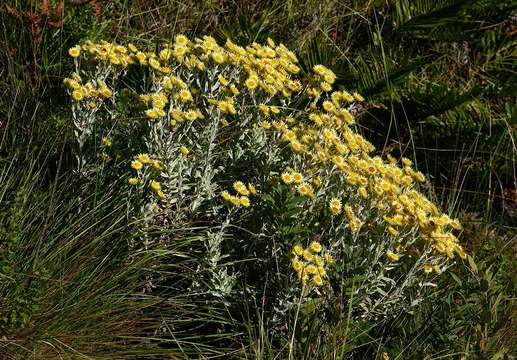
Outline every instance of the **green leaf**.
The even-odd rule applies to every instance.
[[[473,258],[469,255],[467,255],[467,259],[470,266],[470,267],[474,273],[478,274],[478,268]]]

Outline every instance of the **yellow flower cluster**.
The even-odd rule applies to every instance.
[[[311,283],[317,286],[321,286],[323,283],[323,279],[328,275],[325,269],[326,264],[330,264],[334,261],[332,257],[329,253],[322,256],[323,249],[319,242],[314,241],[306,248],[299,244],[294,246],[291,252],[292,257],[291,260],[291,264],[293,268],[297,273],[298,277],[304,285]]]
[[[132,177],[128,179],[128,183],[133,186],[135,186],[141,183],[145,182],[147,177],[143,170],[146,168],[151,168],[154,170],[160,171],[164,169],[160,161],[152,158],[149,154],[144,153],[142,154],[138,154],[131,163],[132,168],[137,171],[137,177]],[[152,191],[160,198],[164,198],[166,196],[162,190],[161,185],[157,180],[152,179],[149,184]]]
[[[304,175],[299,172],[295,171],[289,167],[286,171],[281,174],[281,178],[283,182],[287,185],[296,184],[296,190],[300,195],[305,196],[312,198],[315,196],[312,186],[306,181]]]
[[[234,206],[239,206],[248,207],[251,205],[249,195],[257,195],[257,190],[253,184],[249,184],[246,186],[242,181],[238,181],[233,183],[233,189],[241,196],[236,196],[232,195],[227,191],[222,191],[221,195],[223,199],[229,202]]]
[[[387,226],[387,232],[392,236],[398,236],[402,231],[417,228],[424,238],[428,239],[439,253],[453,257],[454,252],[463,258],[465,253],[450,229],[461,229],[460,223],[439,212],[435,205],[414,188],[415,183],[425,181],[425,175],[411,168],[412,162],[408,159],[402,159],[402,168],[397,165],[397,161],[391,157],[386,163],[378,156],[369,155],[374,149],[373,145],[350,127],[353,119],[346,106],[352,101],[361,99],[358,94],[351,95],[344,92],[334,92],[323,101],[321,107],[309,112],[306,119],[300,118],[290,124],[281,120],[277,126],[273,125],[273,129],[280,133],[280,140],[289,142],[294,153],[301,154],[307,161],[307,166],[313,168],[330,169],[342,176],[346,187],[356,189],[358,199],[368,200],[381,215]],[[349,206],[346,213],[351,231],[357,231],[361,225],[361,221],[353,212]],[[332,215],[337,215],[342,211],[337,199],[333,199],[329,205]],[[315,71],[320,77],[330,75],[324,67],[316,67]],[[292,182],[292,175],[284,173],[282,179],[287,183]]]
[[[72,99],[76,101],[89,100],[88,106],[93,109],[97,107],[97,102],[94,100],[103,100],[111,97],[113,93],[106,84],[103,80],[98,80],[94,82],[90,81],[83,85],[81,77],[77,74],[73,73],[71,78],[66,78],[62,81],[66,87],[70,89]]]
[[[308,77],[300,77],[296,56],[282,44],[276,45],[270,38],[265,45],[254,43],[243,48],[228,40],[222,47],[210,35],[191,40],[179,34],[172,44],[165,44],[157,53],[140,50],[130,43],[127,47],[106,42],[96,43],[88,42],[69,50],[72,57],[87,56],[116,67],[124,68],[132,64],[148,67],[152,74],[155,93],[142,95],[141,100],[147,105],[146,116],[151,119],[165,118],[173,125],[204,118],[203,112],[209,105],[229,116],[256,110],[261,116],[256,116],[257,123],[280,141],[288,144],[295,158],[303,161],[303,168],[311,169],[313,186],[319,187],[322,182],[320,175],[326,180],[333,179],[346,195],[348,204],[342,206],[340,198],[331,198],[328,204],[332,216],[345,216],[351,231],[358,232],[365,220],[354,213],[350,203],[362,213],[373,214],[385,224],[387,237],[402,237],[416,229],[434,248],[438,253],[453,257],[455,253],[464,259],[466,255],[452,231],[461,229],[459,222],[440,212],[437,207],[418,190],[416,184],[425,181],[425,176],[412,168],[412,161],[404,158],[400,162],[388,155],[387,161],[372,153],[375,147],[355,130],[353,113],[357,102],[365,101],[360,94],[332,90],[337,75],[323,65],[315,65]],[[74,99],[79,100],[89,96],[110,97],[112,93],[103,82],[97,81],[82,85],[79,77],[65,80]],[[216,81],[221,91],[203,94],[200,89],[188,88],[193,82],[180,79],[184,70],[190,75],[208,70],[218,75]],[[317,198],[308,179],[299,172],[289,170],[281,174],[282,182],[295,187],[298,193],[309,198]],[[293,95],[309,98],[309,104],[304,111],[291,111],[288,106],[283,106]],[[249,206],[249,198],[235,187],[239,197],[223,192],[222,197],[236,206]],[[253,98],[253,105],[240,106],[244,101],[236,100],[245,93]],[[220,72],[231,68],[241,71],[229,71],[226,77]],[[254,96],[260,92],[262,97],[259,102]],[[389,258],[394,259],[398,254],[393,253]]]

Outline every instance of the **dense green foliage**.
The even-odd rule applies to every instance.
[[[146,45],[169,39],[181,32],[193,37],[213,33],[220,40],[231,38],[237,43],[263,42],[270,37],[296,50],[306,71],[319,62],[336,71],[338,85],[363,93],[367,101],[357,116],[365,136],[380,149],[413,159],[418,169],[430,175],[433,187],[426,190],[440,206],[459,217],[466,228],[459,237],[470,255],[469,260],[449,268],[436,283],[435,291],[414,310],[376,321],[351,320],[354,309],[343,300],[355,286],[350,273],[335,306],[323,307],[316,301],[300,310],[303,315],[292,335],[296,340],[296,358],[375,358],[385,351],[392,359],[475,358],[498,359],[517,354],[515,317],[517,186],[516,182],[517,136],[515,1],[478,0],[412,1],[184,1],[101,1],[102,14],[92,11],[95,6],[66,4],[61,16],[44,12],[44,3],[54,7],[61,2],[7,0],[0,8],[0,358],[95,358],[196,358],[212,355],[243,358],[270,358],[286,353],[278,336],[280,325],[263,321],[267,306],[239,310],[205,290],[188,297],[182,290],[193,281],[209,282],[221,268],[204,263],[205,241],[214,231],[199,219],[182,219],[166,229],[146,227],[145,219],[130,219],[125,179],[110,178],[111,171],[100,166],[89,178],[77,177],[69,101],[61,82],[73,67],[67,52],[70,46],[87,39],[106,39]],[[277,188],[266,200],[268,208],[264,213],[285,237],[309,231],[297,224],[296,199]],[[159,245],[151,247],[134,246],[134,240],[145,235]],[[316,342],[321,328],[330,336],[326,343]],[[272,264],[258,264],[255,273],[260,274]],[[28,12],[42,15],[38,24]],[[57,16],[63,24],[53,25]],[[122,127],[117,136],[126,137]]]

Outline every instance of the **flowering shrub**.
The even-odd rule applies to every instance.
[[[463,259],[466,255],[452,231],[461,229],[460,223],[442,212],[420,192],[418,183],[426,181],[424,174],[413,169],[411,159],[398,160],[389,155],[385,161],[358,131],[354,118],[364,100],[361,95],[334,88],[335,73],[319,64],[308,73],[302,71],[293,52],[269,39],[265,45],[254,43],[243,48],[229,40],[221,47],[211,36],[191,40],[179,34],[173,43],[163,44],[157,52],[105,42],[78,45],[68,51],[76,63],[76,72],[64,81],[73,100],[73,118],[78,146],[79,171],[87,177],[100,166],[126,179],[132,216],[149,220],[145,223],[164,228],[170,223],[208,224],[209,230],[205,233],[207,274],[200,269],[200,281],[188,289],[207,286],[213,295],[225,301],[240,290],[258,299],[266,290],[271,313],[279,314],[313,298],[338,299],[344,292],[354,304],[354,314],[367,318],[387,315],[417,304],[434,276],[444,270],[456,254]],[[142,242],[134,247],[152,246],[158,239],[143,235]],[[100,149],[95,157],[87,151],[87,145]],[[173,233],[166,241],[175,241]]]

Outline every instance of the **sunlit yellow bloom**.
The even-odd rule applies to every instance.
[[[250,193],[245,184],[241,181],[238,181],[233,183],[233,188],[241,195],[246,196]]]
[[[79,47],[76,46],[69,49],[68,52],[70,56],[75,58],[79,57],[81,52]]]
[[[289,172],[285,172],[281,174],[281,178],[284,183],[287,184],[291,184],[294,180],[292,174],[288,173]]]
[[[113,94],[113,92],[107,87],[102,87],[99,91],[100,95],[105,98],[110,98]]]
[[[425,273],[430,273],[434,270],[433,269],[432,265],[428,264],[424,264],[423,269]]]
[[[317,274],[318,271],[316,266],[312,265],[308,265],[305,269],[305,272],[310,275]]]
[[[303,252],[303,256],[306,261],[311,261],[313,258],[313,254],[308,250],[304,250]]]
[[[386,254],[390,261],[395,262],[399,260],[400,258],[400,256],[399,255],[394,253],[390,250],[386,252]]]
[[[328,101],[324,101],[322,105],[322,106],[324,109],[324,110],[329,112],[335,109],[334,104],[332,102]]]
[[[112,145],[112,140],[108,137],[103,137],[101,140],[101,144],[106,147],[111,147]]]
[[[133,185],[137,185],[139,182],[137,178],[129,178],[128,181],[129,184],[135,186]]]
[[[180,151],[183,156],[187,156],[190,152],[188,148],[184,146],[181,146],[180,149]]]
[[[213,53],[212,54],[212,59],[218,64],[223,64],[225,61],[225,57],[223,53],[221,52],[215,52]]]
[[[258,84],[258,79],[255,77],[249,77],[245,82],[246,87],[251,90],[253,90],[257,88]]]
[[[311,251],[316,252],[314,253],[319,253],[322,249],[322,247],[320,243],[315,241],[311,243],[310,247]]]
[[[298,272],[302,271],[303,267],[303,263],[300,261],[296,259],[293,259],[292,262],[293,269]]]
[[[298,172],[293,172],[292,174],[292,178],[294,182],[295,183],[299,183],[303,182],[303,178],[304,179],[302,174]]]
[[[329,208],[332,214],[334,215],[338,215],[341,211],[342,205],[340,200],[336,198],[332,198],[329,203]]]
[[[328,92],[332,90],[332,85],[326,82],[322,82],[320,85],[321,89],[326,92]]]
[[[302,182],[304,183],[299,184],[297,188],[298,191],[301,195],[311,197],[313,196],[313,191],[311,187],[307,182]]]
[[[144,164],[151,163],[152,161],[151,157],[146,153],[142,153],[144,154],[138,154],[135,159]]]
[[[293,247],[293,253],[296,255],[301,256],[304,252],[304,250],[302,246],[298,244]]]
[[[154,169],[159,170],[163,170],[163,168],[161,162],[157,160],[153,160],[152,162],[151,160],[151,163]]]
[[[133,162],[132,160],[131,166],[133,169],[138,170],[142,169],[143,165],[140,161],[136,160],[134,160]]]
[[[179,92],[179,99],[184,102],[192,101],[193,100],[191,92],[187,90],[183,90]]]
[[[150,185],[151,189],[157,192],[160,190],[161,190],[161,184],[154,180],[151,180]]]
[[[221,195],[223,199],[228,201],[229,199],[230,201],[231,196],[229,192],[227,191],[223,191],[221,194]]]
[[[189,41],[187,37],[181,34],[180,34],[175,37],[175,43],[180,46],[185,46],[187,45]]]
[[[324,276],[326,275],[326,271],[322,265],[318,266],[318,272],[320,276]]]
[[[353,96],[356,100],[360,102],[364,101],[364,100],[363,96],[362,96],[356,92],[355,93],[354,91]]]
[[[153,109],[155,108],[146,110],[146,114],[149,118],[154,119],[158,118],[159,116],[157,109]]]
[[[241,203],[240,198],[235,196],[231,196],[230,198],[230,202],[235,206],[239,206]]]
[[[316,275],[313,277],[313,281],[315,285],[320,286],[323,284],[322,278],[318,275]]]
[[[72,98],[76,101],[80,101],[84,98],[84,94],[83,91],[79,90],[74,90],[72,93]]]
[[[321,65],[316,65],[313,67],[313,71],[317,74],[321,76],[323,76],[326,72],[327,70],[325,66]]]
[[[390,234],[391,235],[395,237],[399,235],[399,231],[397,231],[394,227],[390,226],[387,229]]]
[[[256,195],[257,193],[257,191],[254,185],[250,184],[248,184],[248,188],[249,192],[253,195]]]
[[[250,205],[250,201],[248,197],[246,196],[241,196],[240,201],[241,205],[245,207],[249,207]]]

